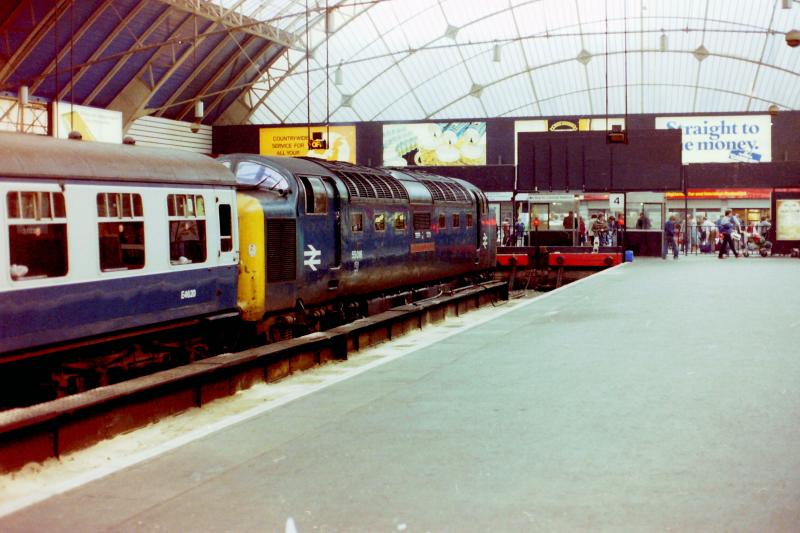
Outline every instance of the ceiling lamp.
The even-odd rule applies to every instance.
[[[341,61],[340,63],[337,67],[334,73],[334,81],[335,85],[339,86],[343,84],[343,74]]]
[[[27,106],[29,102],[29,87],[24,85],[20,87],[18,97],[19,105],[23,107]]]
[[[502,52],[501,48],[499,44],[495,44],[493,48],[493,52],[492,61],[496,63],[497,63],[501,62],[502,58]]]
[[[202,100],[198,100],[195,104],[194,114],[196,119],[202,119],[204,115],[204,103]]]
[[[663,33],[660,37],[660,44],[659,48],[661,52],[665,52],[668,51],[668,39],[667,34]]]

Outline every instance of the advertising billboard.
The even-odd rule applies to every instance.
[[[796,199],[778,199],[776,202],[776,239],[780,241],[796,241],[800,240],[800,200]]]
[[[383,166],[469,166],[486,164],[486,122],[453,122],[444,123],[387,124],[383,126]]]
[[[53,137],[67,139],[71,130],[81,133],[83,140],[122,144],[122,112],[71,104],[67,102],[53,102]]]
[[[293,157],[304,156],[315,157],[332,161],[343,161],[356,164],[356,126],[315,126],[309,127],[302,126],[300,127],[272,127],[260,129],[260,154],[264,155]],[[320,135],[327,144],[327,149],[309,149],[309,129],[313,138]]]
[[[712,116],[656,117],[656,129],[676,129],[682,131],[682,164],[699,163],[725,163],[746,162],[750,163],[771,162],[771,117],[767,115],[745,115],[741,116]]]

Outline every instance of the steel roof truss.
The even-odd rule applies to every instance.
[[[159,0],[175,8],[195,14],[223,25],[229,28],[252,34],[256,36],[291,48],[297,46],[298,37],[288,32],[245,16],[240,13],[226,9],[205,0]]]
[[[74,34],[72,39],[74,43],[79,44],[80,40],[88,30],[100,17],[111,4],[113,0],[104,0],[78,29]],[[42,72],[42,73],[30,87],[30,93],[33,94],[41,85],[51,73],[54,73],[56,66],[59,63],[71,52],[72,44],[70,46],[62,48],[57,55]],[[71,83],[74,84],[76,80],[74,74],[70,76]],[[59,100],[65,94],[63,90],[58,96]]]
[[[110,80],[112,80],[128,60],[130,56],[126,55],[119,58],[114,66],[92,92],[84,101],[84,104],[89,105],[105,87]],[[139,39],[145,40],[151,34],[166,20],[170,13],[170,9],[166,8]],[[141,8],[147,0],[141,0],[140,4],[134,11]],[[126,17],[123,27],[127,27],[128,17]]]

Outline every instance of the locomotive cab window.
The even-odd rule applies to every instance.
[[[399,212],[394,212],[394,228],[397,230],[406,230],[406,217],[405,213]]]
[[[386,226],[386,217],[385,213],[375,214],[374,221],[374,226],[376,231],[384,231]]]
[[[167,198],[169,225],[170,253],[170,261],[172,265],[180,265],[206,262],[206,237],[205,206],[203,196],[188,194],[169,194]]]
[[[440,214],[439,216],[439,220],[438,227],[439,225],[439,230],[442,231],[446,229],[446,218],[444,214]]]
[[[301,181],[303,185],[306,199],[306,214],[323,214],[327,212],[327,202],[328,196],[324,185],[321,179],[316,177],[300,177]]]
[[[456,228],[460,227],[460,214],[457,213],[452,215],[452,228]]]
[[[139,194],[123,193],[101,193],[96,196],[98,224],[100,269],[105,272],[111,271],[143,268],[145,263],[144,230],[144,222],[141,197]]]
[[[359,232],[363,232],[363,213],[351,213],[351,231],[354,233]]]
[[[237,184],[243,187],[262,189],[260,190],[271,191],[283,195],[290,190],[289,184],[285,177],[276,170],[254,162],[244,161],[237,164],[235,173]]]
[[[468,213],[466,216],[466,227],[469,228],[473,227],[473,215]]]
[[[27,191],[13,191],[6,194],[6,198],[9,222],[10,271],[12,280],[25,280],[65,276],[68,270],[67,231],[65,201],[63,193],[57,192]]]

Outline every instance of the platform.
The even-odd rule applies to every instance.
[[[0,518],[1,531],[282,531],[291,516],[299,531],[795,531],[800,521],[800,265],[797,259],[726,259],[704,256],[668,260],[635,260],[535,299],[496,308],[492,319],[474,323],[474,327],[153,458]],[[402,349],[407,338],[376,350]]]

